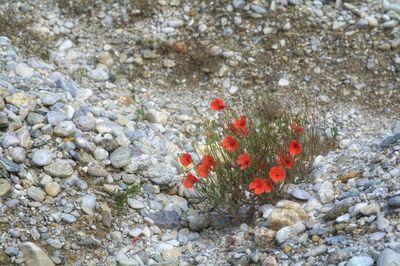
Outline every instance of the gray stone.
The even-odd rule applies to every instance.
[[[372,266],[374,264],[374,260],[370,257],[366,256],[354,256],[347,262],[346,266]]]
[[[28,66],[28,65],[24,63],[21,63],[16,66],[15,70],[14,70],[17,75],[25,78],[29,78],[32,77],[33,73],[34,73],[32,68]]]
[[[137,266],[139,265],[137,261],[133,259],[129,258],[121,252],[118,252],[116,256],[116,259],[118,263],[118,265],[123,266]]]
[[[55,161],[50,164],[44,167],[44,171],[49,175],[53,177],[57,177],[64,178],[71,176],[73,174],[73,170],[71,166],[68,164],[61,161]]]
[[[310,249],[309,250],[306,254],[305,257],[315,257],[320,255],[326,253],[328,249],[326,245],[319,245],[321,246],[314,247]]]
[[[19,172],[21,169],[21,167],[17,164],[11,161],[4,157],[0,156],[0,168],[2,168],[9,172]]]
[[[77,129],[72,121],[62,121],[64,122],[60,122],[56,127],[55,125],[54,132],[55,134],[62,137],[69,137],[74,135],[77,131]]]
[[[27,117],[27,121],[29,125],[35,125],[40,124],[44,122],[45,118],[44,116],[35,112],[29,112]]]
[[[306,201],[310,199],[311,197],[311,196],[306,190],[298,188],[294,188],[290,193],[293,197],[297,199]]]
[[[130,163],[132,155],[132,153],[130,147],[125,147],[127,146],[123,147],[120,147],[111,153],[110,158],[111,163],[114,168],[122,168],[126,166]]]
[[[94,117],[87,115],[83,115],[78,117],[74,120],[74,121],[77,127],[83,131],[90,131],[94,129],[96,125],[96,121]]]
[[[391,208],[400,208],[400,195],[392,197],[388,200],[388,206]]]
[[[44,166],[48,165],[52,162],[53,156],[52,152],[50,150],[46,149],[40,149],[33,152],[32,159],[33,164],[37,166]]]
[[[380,207],[378,203],[374,202],[374,203],[369,204],[366,206],[362,206],[364,207],[360,208],[360,212],[364,215],[368,216],[369,215],[378,213],[378,212],[380,209]]]
[[[385,248],[380,254],[377,261],[377,266],[400,266],[400,253],[395,252],[394,250],[387,248]]]
[[[56,93],[48,92],[44,98],[42,100],[42,104],[49,106],[53,105],[61,99],[61,97]]]
[[[318,192],[318,194],[322,203],[327,203],[331,202],[334,198],[334,192],[332,183],[329,181],[325,181],[321,186]]]
[[[400,138],[400,132],[395,132],[394,134],[387,137],[382,140],[380,144],[380,148],[383,149],[387,148],[388,147],[397,142]]]
[[[29,189],[28,187],[27,195],[32,199],[36,201],[41,202],[45,199],[46,193],[38,187],[32,186]]]
[[[96,204],[96,199],[94,196],[90,195],[86,195],[80,198],[81,202],[81,208],[85,213],[89,215],[93,215],[94,213],[95,208]]]
[[[266,13],[266,10],[263,6],[251,4],[250,6],[250,10],[258,14],[262,15]]]
[[[90,165],[89,167],[88,165],[88,169],[87,173],[91,176],[96,177],[106,177],[110,174],[104,168],[98,165]]]
[[[24,242],[19,245],[19,248],[22,252],[23,253],[26,265],[45,266],[54,266],[54,264],[45,252],[39,247],[33,243],[31,242]]]
[[[190,230],[195,231],[200,231],[210,226],[212,222],[211,215],[207,213],[200,213],[196,211],[189,213],[188,218],[189,226]]]
[[[67,92],[71,94],[72,97],[76,97],[77,89],[77,88],[74,82],[71,80],[57,79],[56,84],[57,87],[62,89]]]
[[[57,125],[66,119],[64,113],[57,111],[51,111],[46,114],[46,116],[47,122],[53,126],[55,126]]]
[[[109,153],[104,149],[100,147],[96,147],[93,153],[93,154],[96,159],[97,160],[101,161],[107,159],[109,155]]]
[[[11,132],[6,132],[8,133],[4,134],[2,141],[2,146],[5,148],[9,148],[7,147],[19,145],[20,141],[16,135],[15,133]]]
[[[161,228],[170,229],[176,229],[180,227],[180,217],[177,212],[173,211],[169,211],[161,210],[161,211],[153,213],[146,214],[145,216],[151,219],[154,223],[156,225]]]
[[[77,219],[74,215],[67,213],[62,213],[61,216],[61,220],[67,223],[73,223],[77,221]]]
[[[19,252],[18,248],[14,247],[8,247],[5,249],[5,253],[10,256],[16,256],[20,253]]]
[[[105,69],[97,68],[98,69],[93,69],[93,70],[89,72],[89,77],[93,79],[95,81],[100,82],[107,81],[109,79],[109,75],[107,71]]]
[[[243,9],[245,7],[246,3],[246,1],[244,0],[232,0],[232,6],[237,9]]]
[[[132,209],[143,209],[145,206],[145,204],[141,201],[131,198],[128,198],[127,203]]]
[[[8,149],[9,153],[9,154],[14,162],[17,163],[21,163],[25,162],[26,156],[26,152],[24,148],[18,146],[16,147],[11,147]]]
[[[279,244],[281,244],[285,242],[287,240],[295,237],[301,233],[303,233],[306,229],[305,225],[301,222],[299,222],[292,225],[284,227],[279,230],[276,235],[276,239]]]

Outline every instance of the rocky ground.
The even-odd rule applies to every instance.
[[[26,2],[7,0],[0,3],[0,42],[0,247],[0,265],[329,265],[400,265],[400,97],[399,86],[400,2],[365,1],[237,0],[228,1],[134,0],[39,0]],[[310,175],[314,182],[290,187],[290,197],[275,204],[260,206],[255,221],[235,225],[231,219],[199,208],[193,194],[181,186],[177,155],[183,150],[192,151],[191,141],[198,137],[198,127],[207,112],[209,99],[218,96],[229,101],[240,96],[250,97],[256,92],[268,92],[293,104],[306,97],[320,122],[322,134],[338,143],[330,151],[317,157]],[[115,191],[124,191],[133,184],[140,184],[140,195],[129,197],[125,208],[117,208]]]

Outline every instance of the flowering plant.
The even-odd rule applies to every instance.
[[[277,106],[276,101],[260,101],[256,104],[247,105],[246,110],[239,111],[227,105],[222,99],[217,98],[210,103],[210,109],[216,112],[216,119],[204,121],[205,145],[194,144],[196,161],[190,153],[183,153],[179,159],[186,174],[182,184],[188,189],[195,189],[204,200],[212,206],[226,209],[234,213],[241,207],[246,207],[253,211],[257,204],[263,204],[275,199],[284,192],[285,184],[302,182],[318,150],[316,131],[304,115],[295,115],[287,110],[281,111],[282,107]]]

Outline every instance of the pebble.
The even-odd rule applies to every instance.
[[[129,198],[128,197],[127,204],[133,209],[143,209],[145,206],[145,204],[141,201],[135,199]]]
[[[24,63],[20,63],[16,66],[15,71],[15,73],[19,76],[26,78],[28,78],[32,77],[34,72],[33,69],[26,64]]]
[[[49,195],[53,197],[55,197],[60,193],[61,189],[59,184],[55,182],[50,182],[45,185],[45,192]]]
[[[374,261],[371,257],[365,256],[354,256],[347,262],[346,266],[370,266],[374,265]]]
[[[72,121],[63,121],[61,122],[55,126],[54,131],[55,134],[62,137],[70,137],[74,135],[77,131],[77,129],[75,125]]]
[[[131,149],[128,147],[119,147],[119,148],[112,152],[110,156],[110,160],[113,167],[116,168],[122,168],[126,166],[130,163],[132,155]]]
[[[18,147],[11,147],[8,149],[10,156],[15,163],[21,163],[25,162],[26,158],[26,152],[24,148],[20,147],[16,146]]]
[[[41,202],[45,199],[46,193],[39,188],[40,187],[31,186],[27,191],[27,195],[32,199],[36,201]]]
[[[64,162],[60,161],[55,161],[50,164],[44,167],[44,171],[49,175],[53,177],[65,178],[71,176],[73,173],[73,168],[68,164]]]
[[[52,152],[50,150],[46,149],[40,149],[33,152],[32,159],[33,164],[37,166],[44,166],[48,165],[52,162],[53,156]]]
[[[395,266],[400,265],[400,253],[394,251],[394,250],[387,248],[385,248],[380,254],[377,261],[377,266]]]
[[[0,197],[6,196],[10,191],[11,190],[11,186],[9,182],[8,181],[4,179],[0,179]]]
[[[90,195],[86,195],[80,198],[81,204],[81,208],[85,213],[89,215],[93,215],[94,214],[94,210],[96,205],[96,199],[94,196]]]
[[[298,222],[294,224],[289,226],[284,227],[277,231],[276,235],[276,239],[279,244],[281,244],[285,242],[285,241],[289,239],[294,238],[301,233],[303,233],[306,229],[306,228],[303,222]]]
[[[331,202],[334,198],[334,192],[332,183],[330,181],[326,181],[324,182],[323,182],[318,192],[318,194],[322,203],[326,203]]]

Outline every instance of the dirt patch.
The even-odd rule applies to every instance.
[[[29,11],[24,13],[16,8],[8,7],[0,11],[0,36],[5,36],[9,38],[12,42],[15,45],[22,50],[23,54],[31,56],[34,55],[41,59],[45,60],[49,60],[49,52],[52,46],[51,44],[53,41],[52,39],[45,35],[35,31],[31,28],[32,24],[35,20],[35,16]]]

